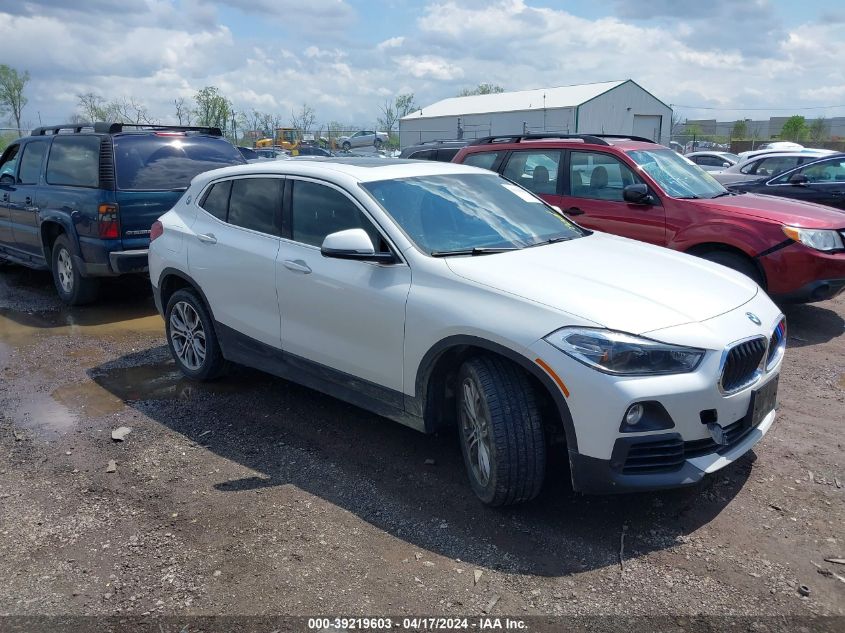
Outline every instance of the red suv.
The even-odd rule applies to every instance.
[[[626,136],[573,134],[540,134],[483,138],[460,150],[452,161],[497,171],[559,208],[584,227],[661,245],[717,262],[750,276],[779,301],[807,302],[830,299],[845,289],[845,213],[829,207],[763,195],[731,193],[697,166],[674,151],[644,138]]]

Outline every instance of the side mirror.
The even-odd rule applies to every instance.
[[[15,184],[15,179],[14,175],[9,173],[4,174],[0,175],[0,185],[11,185]]]
[[[808,177],[804,175],[799,172],[796,172],[790,176],[788,180],[789,184],[801,186],[806,185],[809,181]]]
[[[723,162],[722,165],[722,167],[727,168],[731,167],[731,163],[725,162]]]
[[[650,194],[647,185],[640,183],[625,186],[623,190],[623,199],[627,202],[634,204],[650,205],[654,203],[654,199]]]
[[[362,228],[355,228],[331,233],[325,237],[321,247],[321,254],[325,257],[331,258],[390,263],[396,262],[393,253],[376,253],[369,235]]]

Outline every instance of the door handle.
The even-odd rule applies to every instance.
[[[573,216],[581,215],[585,213],[583,210],[577,207],[570,207],[565,209],[564,208],[563,212],[568,215]]]
[[[308,274],[312,272],[312,269],[302,260],[284,260],[284,266],[290,270],[297,272],[300,272],[304,274]]]
[[[26,196],[24,202],[27,207],[28,207],[32,205],[32,199],[30,196]]]
[[[9,200],[9,195],[8,193],[4,193],[2,196],[2,201],[4,202],[8,202]]]
[[[197,234],[197,238],[200,242],[208,244],[216,244],[217,240],[216,236],[212,233],[207,234]]]

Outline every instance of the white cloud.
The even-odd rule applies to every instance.
[[[69,3],[65,0],[28,0],[0,10],[0,31],[5,63],[32,74],[25,119],[35,120],[39,111],[45,124],[62,122],[75,108],[77,94],[93,91],[109,98],[140,97],[156,116],[171,121],[174,97],[190,98],[202,86],[217,85],[240,110],[274,111],[286,119],[306,101],[316,108],[318,120],[372,125],[384,100],[398,93],[415,92],[417,103],[423,106],[485,81],[516,89],[631,78],[665,102],[718,107],[808,106],[842,102],[845,83],[845,21],[808,18],[808,22],[784,28],[770,3],[758,1],[737,9],[736,3],[716,0],[708,4],[710,14],[674,0],[646,3],[608,17],[587,19],[561,9],[533,6],[529,0],[436,0],[417,10],[417,22],[396,20],[387,34],[355,24],[355,11],[342,0],[227,0],[223,4],[205,0],[145,0],[127,4],[119,0]],[[248,24],[258,16],[273,21],[274,38],[251,34]],[[683,115],[728,118],[734,115],[684,109]],[[245,17],[240,24],[221,24],[220,17],[233,11]],[[702,39],[716,23],[722,34]]]

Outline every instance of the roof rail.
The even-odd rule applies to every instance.
[[[68,130],[72,133],[79,133],[87,129],[93,129],[94,133],[113,134],[122,132],[126,128],[150,131],[197,132],[214,136],[223,136],[220,127],[202,126],[181,126],[145,124],[117,123],[97,122],[95,123],[78,123],[39,127],[33,130],[31,135],[36,136],[58,134],[63,130]]]
[[[470,144],[477,145],[501,143],[517,143],[526,140],[559,139],[579,139],[586,143],[601,145],[611,145],[605,139],[624,139],[642,142],[654,143],[655,141],[643,137],[628,135],[602,134],[578,134],[556,133],[531,133],[533,134],[491,136],[478,139]]]

